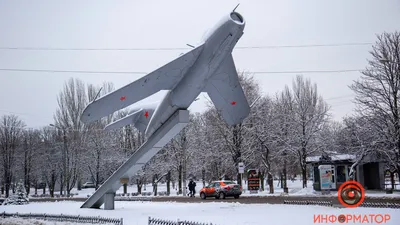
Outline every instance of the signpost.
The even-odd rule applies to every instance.
[[[244,171],[245,166],[243,162],[239,162],[238,164],[238,168],[240,176],[240,180],[241,178],[240,182],[241,186],[243,186],[242,184],[243,180],[242,178]]]
[[[257,169],[250,169],[247,171],[248,189],[250,192],[251,193],[258,193],[259,187],[260,189],[260,183],[259,174]]]
[[[321,190],[323,194],[329,194],[332,187],[332,165],[321,165],[319,166],[320,178]]]
[[[240,175],[241,174],[245,173],[244,172],[244,169],[245,167],[243,162],[239,162],[238,165]]]

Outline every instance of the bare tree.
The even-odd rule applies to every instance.
[[[9,192],[13,178],[13,173],[15,168],[16,156],[16,152],[17,148],[20,144],[21,140],[21,136],[25,125],[17,116],[13,115],[6,115],[2,117],[0,123],[0,148],[3,164],[5,191],[6,197],[9,197]]]
[[[23,159],[24,181],[24,185],[26,189],[26,193],[29,194],[30,192],[31,183],[31,179],[33,172],[32,170],[34,166],[33,164],[35,163],[35,158],[39,156],[38,151],[41,140],[41,136],[39,131],[37,130],[33,130],[29,129],[24,131],[23,134],[23,149],[22,147],[23,155]]]
[[[75,185],[80,173],[80,164],[79,160],[81,159],[83,149],[81,145],[82,143],[82,132],[84,128],[84,124],[80,121],[80,117],[87,103],[87,100],[84,83],[78,79],[71,78],[65,83],[64,88],[58,95],[58,108],[54,117],[55,123],[57,128],[62,130],[62,133],[64,145],[63,157],[61,169],[62,172],[60,181],[61,191],[66,187],[67,194],[69,195],[71,190]]]
[[[381,142],[375,141],[379,139],[379,138],[374,131],[368,118],[362,117],[348,117],[344,119],[344,125],[341,131],[337,135],[338,140],[340,140],[340,146],[345,153],[350,153],[356,156],[356,160],[352,165],[350,169],[349,175],[352,180],[356,179],[355,178],[356,172],[355,168],[364,160],[366,156],[370,156],[374,151],[382,146]]]
[[[255,120],[250,116],[245,119],[243,123],[230,126],[226,123],[219,113],[215,108],[212,102],[210,100],[209,105],[208,121],[210,121],[209,126],[216,130],[218,132],[213,136],[221,141],[222,141],[223,145],[220,150],[229,152],[233,163],[231,165],[230,169],[236,170],[236,174],[237,180],[239,185],[243,185],[241,179],[237,166],[239,162],[245,162],[250,156],[251,158],[252,153],[248,147],[249,143],[250,142],[246,142],[247,138],[246,138],[248,131],[247,127],[253,127],[255,124]],[[254,100],[260,97],[260,93],[258,84],[255,81],[253,77],[248,74],[239,72],[239,81],[241,84],[246,97],[250,105]]]
[[[377,36],[377,41],[370,52],[372,58],[368,61],[368,65],[362,73],[361,78],[353,83],[350,87],[356,94],[357,113],[363,117],[369,118],[368,121],[374,125],[374,128],[387,143],[381,150],[391,165],[400,171],[400,108],[399,104],[400,90],[400,32],[397,31],[392,33],[384,33]]]
[[[284,192],[288,192],[287,181],[287,166],[289,157],[293,155],[297,156],[296,152],[296,148],[298,145],[293,137],[297,136],[296,135],[296,122],[295,124],[296,119],[294,115],[294,102],[292,94],[289,88],[286,86],[284,90],[276,96],[275,110],[277,122],[276,128],[277,128],[276,132],[275,137],[277,137],[277,152],[273,155],[273,159],[280,165],[278,169],[280,172],[280,180],[281,186],[284,190]]]
[[[87,149],[86,153],[83,157],[82,165],[86,166],[83,170],[87,169],[95,185],[96,191],[99,186],[102,183],[106,180],[109,175],[117,169],[119,165],[121,165],[125,158],[118,149],[117,142],[115,139],[116,133],[112,131],[108,132],[100,129],[92,129],[87,132],[86,137],[86,141],[85,145]]]
[[[42,136],[41,154],[42,160],[42,164],[41,171],[43,175],[45,181],[49,188],[50,196],[54,197],[55,186],[57,181],[60,177],[62,171],[59,170],[59,162],[63,159],[62,155],[62,151],[63,151],[61,142],[60,137],[55,130],[49,127],[45,127],[41,130]]]
[[[166,146],[167,150],[167,151],[171,158],[170,157],[171,166],[176,170],[178,177],[178,194],[187,193],[183,190],[186,186],[186,168],[188,156],[187,153],[188,147],[188,143],[186,131],[187,131],[187,127],[185,127],[172,140],[169,145]]]
[[[302,75],[298,75],[293,83],[291,99],[292,101],[289,100],[291,113],[293,117],[290,121],[291,125],[288,125],[290,128],[293,135],[291,141],[295,143],[292,147],[287,149],[288,150],[297,155],[302,173],[303,187],[307,187],[307,171],[306,160],[307,156],[311,155],[321,150],[321,146],[315,143],[316,139],[324,126],[328,122],[329,116],[328,112],[329,108],[323,99],[318,93],[316,84],[312,85],[310,79],[304,79]]]
[[[213,155],[215,144],[212,142],[215,141],[210,134],[209,136],[208,134],[210,132],[209,129],[206,125],[203,114],[198,113],[194,114],[191,114],[190,125],[188,126],[189,148],[190,156],[191,160],[189,160],[188,164],[188,169],[189,173],[199,175],[201,178],[204,187],[206,180],[211,180],[209,170],[212,164],[215,164],[219,157],[216,157],[214,153]]]
[[[114,114],[111,114],[103,119],[102,119],[86,125],[84,130],[81,131],[82,135],[81,139],[85,147],[84,153],[80,166],[84,172],[90,176],[97,189],[102,182],[106,179],[109,174],[115,171],[125,158],[119,154],[117,138],[119,131],[113,131],[107,132],[102,129],[112,121]],[[91,103],[96,97],[107,94],[115,89],[112,83],[103,83],[102,87],[96,87],[92,85],[87,85],[87,91],[88,99]]]
[[[270,193],[274,193],[273,188],[272,178],[273,176],[271,166],[271,157],[276,150],[277,146],[276,129],[277,125],[277,115],[276,108],[274,103],[271,98],[266,97],[262,97],[252,108],[251,114],[255,114],[250,118],[254,118],[254,123],[249,129],[250,148],[254,150],[253,158],[250,160],[257,164],[261,164],[261,175],[267,174],[270,188]],[[264,189],[264,176],[261,176],[261,188]]]

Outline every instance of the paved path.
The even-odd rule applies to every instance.
[[[152,198],[152,202],[164,202],[168,201],[188,203],[194,202],[198,203],[199,202],[236,202],[246,204],[283,204],[283,200],[306,201],[304,200],[317,201],[331,201],[335,205],[340,205],[339,201],[338,201],[337,197],[332,196],[328,197],[320,197],[290,196],[242,196],[238,199],[230,198],[222,199],[208,198],[204,200],[198,197],[193,198],[175,197],[160,197]],[[364,202],[383,203],[396,203],[400,204],[400,198],[370,198],[366,197]]]

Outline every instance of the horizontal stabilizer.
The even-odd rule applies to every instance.
[[[133,124],[138,120],[140,113],[144,110],[142,109],[139,110],[128,115],[107,125],[104,129],[105,130],[112,130],[117,129],[123,127],[127,125]]]
[[[151,103],[143,104],[131,107],[131,113],[128,115],[118,120],[111,123],[104,128],[106,130],[111,130],[120,128],[131,124],[137,129],[141,132],[144,133],[148,126],[149,122],[153,115],[155,110],[160,102],[153,102]]]

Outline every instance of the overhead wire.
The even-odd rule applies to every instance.
[[[0,47],[0,50],[17,50],[40,51],[162,51],[185,50],[192,49],[187,47],[183,48],[137,48],[63,48],[41,47]],[[103,74],[148,74],[148,72],[132,71],[109,71],[65,70],[36,69],[28,69],[6,68],[0,68],[0,71],[19,72],[34,72],[57,73],[70,73]],[[302,48],[325,47],[353,46],[364,46],[374,44],[371,42],[361,42],[357,43],[316,44],[296,45],[281,45],[259,46],[238,46],[234,49],[265,49],[288,48]],[[358,72],[363,69],[344,69],[342,70],[310,70],[288,71],[255,71],[249,73],[256,74],[290,74],[313,73],[335,73],[354,72]],[[17,114],[24,115],[28,115],[30,114],[14,112],[4,110],[0,110],[0,111]],[[347,96],[341,96],[339,97],[329,98],[324,100],[329,100],[339,98],[343,98]]]
[[[184,48],[127,48],[64,48],[42,47],[0,47],[0,50],[27,50],[50,51],[154,51],[158,50],[162,51],[175,50],[184,50],[191,49],[186,47]],[[136,71],[99,71],[67,70],[36,69],[5,68],[0,68],[0,71],[21,72],[35,72],[58,73],[70,73],[103,74],[148,74],[148,72]],[[371,45],[373,42],[357,42],[353,43],[342,43],[320,44],[289,45],[281,45],[259,46],[240,46],[234,48],[236,49],[257,49],[280,48],[299,48],[322,47],[327,47],[350,46],[356,46]],[[255,74],[290,74],[313,73],[335,73],[354,72],[358,72],[363,69],[342,69],[340,70],[322,70],[278,71],[249,71],[250,73]]]
[[[147,74],[150,72],[134,71],[103,71],[81,70],[62,70],[40,69],[28,69],[6,68],[0,68],[0,71],[21,72],[34,72],[57,73],[65,73],[98,74]],[[295,71],[297,70],[289,71],[249,71],[249,73],[254,74],[294,74],[317,73],[337,73],[354,72],[358,72],[364,69],[343,69],[341,70],[301,70]]]
[[[193,49],[186,47],[165,47],[143,48],[127,48],[129,47],[123,48],[70,48],[48,47],[8,47],[2,46],[4,47],[0,47],[0,50],[15,50],[38,51],[167,51],[180,50],[184,50]],[[368,46],[374,44],[371,42],[356,42],[354,43],[341,43],[319,44],[314,44],[292,45],[269,45],[261,46],[263,45],[257,46],[238,46],[234,49],[265,49],[288,48],[306,48],[325,47],[329,47],[352,46]]]

